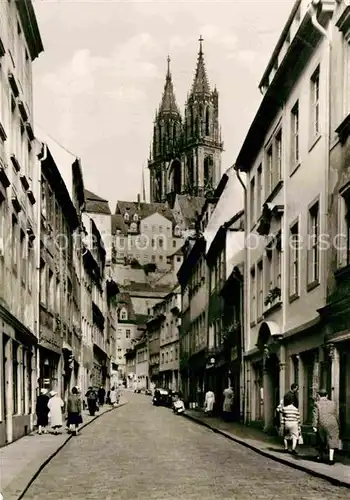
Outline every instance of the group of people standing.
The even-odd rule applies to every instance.
[[[228,386],[223,392],[223,398],[222,413],[224,420],[228,421],[232,419],[232,415],[234,400],[234,392],[231,386]],[[209,389],[205,395],[205,411],[209,416],[212,415],[215,403],[215,396],[214,392]]]
[[[335,403],[329,399],[326,389],[322,389],[318,391],[313,411],[312,427],[317,437],[317,448],[319,453],[317,457],[317,461],[325,461],[327,451],[328,453],[328,464],[334,465],[334,453],[339,445],[339,422],[337,410]],[[302,445],[301,422],[298,398],[298,384],[292,384],[291,389],[286,394],[277,409],[277,411],[280,415],[280,431],[284,441],[285,450],[288,451],[291,443],[291,454],[297,454],[296,448],[298,443]]]
[[[58,434],[60,429],[63,425],[63,419],[65,407],[65,403],[56,391],[49,391],[43,388],[40,391],[36,404],[36,409],[38,434],[48,433],[47,428],[50,425],[54,434]],[[113,387],[107,394],[105,390],[102,386],[97,390],[90,386],[85,394],[88,410],[91,416],[94,416],[101,406],[106,403],[114,406],[118,404],[120,396],[120,391]],[[83,423],[82,412],[82,402],[81,393],[78,387],[73,387],[71,393],[68,397],[66,410],[67,414],[67,423],[68,431],[77,436],[79,425]]]

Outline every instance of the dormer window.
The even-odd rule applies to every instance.
[[[175,236],[180,236],[181,232],[180,233],[180,228],[177,224],[174,229],[174,232]]]
[[[120,312],[120,320],[124,321],[128,319],[128,316],[126,308],[122,308]]]
[[[133,232],[137,232],[137,224],[134,222],[133,221],[130,225],[130,231]]]
[[[135,222],[138,222],[139,219],[137,214],[134,214],[133,219]]]
[[[129,214],[126,212],[124,215],[124,219],[125,221],[129,221]]]

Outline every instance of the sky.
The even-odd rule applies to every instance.
[[[204,38],[203,47],[208,77],[212,88],[217,87],[219,94],[219,114],[225,150],[222,157],[222,173],[233,164],[261,100],[258,84],[295,0],[217,0],[209,1],[187,0],[129,1],[107,0],[33,0],[45,51],[33,64],[34,84],[34,121],[43,131],[82,160],[85,187],[109,201],[113,213],[117,200],[135,200],[141,191],[143,168],[145,172],[146,191],[148,197],[149,185],[147,162],[152,135],[155,112],[159,106],[164,86],[168,54],[171,58],[171,70],[178,104],[183,112],[187,94],[193,81],[199,45],[198,39],[201,34]]]

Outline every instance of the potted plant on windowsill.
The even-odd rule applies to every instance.
[[[281,290],[279,287],[275,287],[271,289],[265,299],[264,304],[266,307],[270,305],[271,306],[281,299]]]

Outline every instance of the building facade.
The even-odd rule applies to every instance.
[[[153,133],[153,141],[148,166],[150,170],[150,194],[152,202],[168,202],[173,207],[176,195],[186,193],[196,196],[205,196],[212,192],[220,180],[221,174],[221,155],[223,148],[219,124],[218,93],[216,89],[211,91],[206,71],[202,47],[202,39],[200,39],[200,45],[195,76],[185,107],[185,113],[183,119],[177,106],[170,69],[170,58],[168,58],[168,65],[164,90],[160,106],[155,117]]]
[[[333,16],[334,27],[332,34],[331,87],[330,116],[330,158],[328,202],[328,231],[330,244],[328,253],[327,300],[327,305],[318,311],[324,323],[326,335],[325,339],[329,361],[331,365],[329,385],[331,386],[331,397],[338,403],[340,426],[340,433],[344,449],[350,449],[350,330],[349,313],[350,309],[349,292],[349,272],[350,258],[349,245],[350,201],[349,192],[350,141],[349,137],[350,131],[350,7],[347,2],[341,1]]]
[[[314,399],[320,385],[329,386],[330,374],[329,358],[320,329],[318,309],[324,305],[326,292],[327,257],[320,247],[321,235],[327,234],[328,174],[329,142],[328,126],[329,122],[330,34],[332,30],[331,19],[336,3],[328,0],[314,3],[297,0],[260,83],[263,99],[238,156],[236,164],[239,171],[247,172],[247,213],[248,223],[246,229],[247,248],[246,263],[247,300],[245,310],[246,326],[245,330],[246,398],[245,406],[246,420],[259,423],[267,431],[273,430],[275,409],[292,382],[299,383],[299,404],[303,425],[311,424]]]
[[[0,375],[0,446],[10,442],[30,432],[33,428],[35,407],[36,369],[36,346],[39,332],[38,291],[36,271],[39,248],[39,223],[36,203],[39,195],[38,189],[40,168],[36,156],[37,152],[33,129],[32,62],[44,51],[32,3],[11,1],[0,4],[0,89],[1,95],[0,118],[0,325],[0,363],[3,368]]]

